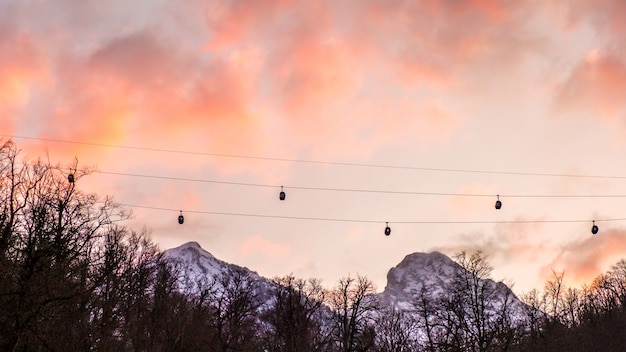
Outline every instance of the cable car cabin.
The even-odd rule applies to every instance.
[[[279,195],[279,199],[282,201],[284,201],[286,197],[286,195],[284,191],[283,190],[283,186],[281,186],[281,191]]]
[[[75,182],[74,175],[75,174],[69,174],[68,177],[68,181],[69,183],[73,183]]]
[[[594,235],[598,233],[599,229],[597,225],[595,225],[595,221],[594,220],[593,225],[591,229],[592,234],[594,234]]]
[[[178,223],[182,225],[184,222],[184,216],[182,215],[182,211],[181,211],[179,216],[178,217]]]
[[[391,230],[389,226],[388,227],[388,223],[386,223],[386,227],[384,232],[386,236],[389,236],[391,234]]]
[[[499,199],[499,194],[497,197],[497,200],[495,204],[495,209],[497,210],[501,209],[502,205],[502,203]]]

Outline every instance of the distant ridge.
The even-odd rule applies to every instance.
[[[376,295],[382,306],[407,311],[414,311],[417,294],[423,290],[432,296],[446,295],[451,291],[454,275],[464,269],[456,262],[441,252],[434,251],[429,253],[418,252],[406,255],[402,261],[388,271],[385,289]],[[266,304],[270,304],[271,298],[276,286],[271,279],[262,277],[255,272],[247,268],[225,262],[215,257],[209,252],[202,248],[198,242],[193,241],[165,251],[164,256],[172,261],[180,270],[187,280],[194,282],[213,282],[225,277],[244,274],[249,276],[259,296],[267,300]],[[505,284],[488,279],[480,281],[494,290],[500,296],[494,298],[495,305],[509,298],[513,316],[522,316],[525,306]]]

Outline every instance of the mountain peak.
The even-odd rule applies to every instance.
[[[198,242],[194,241],[190,241],[190,242],[185,243],[178,247],[192,247],[201,248],[200,244]]]
[[[444,287],[446,283],[460,267],[457,263],[441,252],[435,251],[428,253],[418,252],[407,255],[398,265],[390,269],[387,276],[387,284],[384,290],[383,294],[393,305],[403,301],[409,301],[409,297],[411,297],[423,289],[434,290],[440,290]]]
[[[435,265],[438,263],[449,265],[454,265],[454,261],[444,254],[438,251],[434,251],[429,253],[420,252],[416,252],[408,255],[399,263],[397,267],[403,267],[407,266],[416,267],[422,267]]]
[[[191,241],[174,248],[165,251],[164,256],[176,263],[184,263],[183,268],[191,273],[193,277],[200,277],[204,276],[209,277],[218,277],[230,265],[216,258],[209,252],[203,249],[199,243],[195,241]]]
[[[201,247],[199,243],[195,241],[190,241],[179,246],[166,251],[170,257],[178,257],[191,256],[197,259],[199,256],[212,259],[217,259],[213,255]]]
[[[387,287],[397,285],[403,285],[409,279],[413,279],[419,282],[426,282],[434,276],[443,276],[447,277],[460,266],[447,256],[439,252],[435,251],[428,253],[417,252],[408,255],[396,266],[390,269],[387,276],[388,282]]]
[[[262,301],[269,301],[274,285],[270,280],[262,277],[255,272],[247,268],[225,262],[217,258],[207,251],[202,248],[198,242],[191,241],[174,248],[164,251],[164,257],[170,261],[173,265],[177,265],[181,270],[181,289],[185,289],[187,285],[208,285],[219,290],[225,288],[229,283],[229,278],[239,277],[246,281],[255,288],[256,293]]]
[[[225,262],[217,258],[209,252],[202,248],[198,242],[194,241],[190,241],[179,246],[165,251],[163,255],[173,263],[178,264],[185,270],[187,275],[192,278],[204,278],[217,279],[224,275],[234,275],[235,272],[243,273],[247,273],[251,275],[252,279],[259,280],[260,276],[255,272],[247,268]]]

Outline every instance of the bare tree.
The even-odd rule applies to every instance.
[[[340,279],[338,284],[329,294],[329,302],[333,315],[333,331],[334,341],[339,351],[343,352],[366,351],[370,351],[374,346],[374,342],[375,332],[373,327],[375,314],[380,309],[377,301],[373,295],[376,291],[372,281],[362,275],[355,278],[348,277]]]
[[[547,315],[543,312],[544,300],[537,289],[533,289],[522,296],[522,301],[526,304],[524,305],[525,323],[525,329],[528,335],[532,339],[538,338],[541,334],[541,331],[547,320]]]
[[[478,251],[469,255],[463,251],[454,257],[460,267],[455,273],[453,278],[449,296],[443,299],[444,305],[444,310],[448,312],[445,320],[451,330],[455,347],[468,351],[489,351],[495,349],[506,350],[514,338],[516,328],[511,318],[511,303],[514,296],[505,284],[493,282],[490,277],[492,269],[484,253]]]
[[[273,279],[276,286],[273,298],[273,306],[264,316],[270,327],[266,334],[266,345],[268,350],[279,352],[297,352],[320,351],[327,342],[322,329],[323,316],[322,307],[325,297],[325,292],[319,280],[313,279],[305,280],[296,278],[292,275]]]
[[[380,352],[406,352],[419,350],[418,336],[420,331],[417,319],[409,312],[392,308],[389,308],[385,310],[381,310],[376,322],[376,338],[375,340],[376,350]]]
[[[260,303],[250,275],[243,271],[236,270],[230,274],[226,274],[219,278],[219,284],[212,293],[209,310],[208,309],[211,340],[209,350],[214,351],[254,351],[258,349],[260,344],[258,333],[259,329],[257,316]]]
[[[626,307],[626,260],[622,259],[615,264],[608,273],[610,285],[612,291],[619,302],[621,307]]]
[[[512,315],[513,294],[507,286],[489,279],[492,269],[483,253],[478,251],[469,255],[463,251],[454,257],[459,265],[454,271],[451,280],[445,285],[444,290],[434,292],[428,287],[422,287],[413,303],[417,313],[415,317],[422,332],[419,340],[420,348],[426,351],[474,351],[478,352],[498,350],[506,351],[520,339],[523,331],[520,321],[515,321]]]
[[[563,295],[565,290],[564,277],[564,272],[558,273],[552,270],[552,278],[545,283],[544,288],[545,305],[544,310],[551,318],[553,320],[562,323],[563,299]]]
[[[419,349],[425,351],[432,352],[437,351],[438,344],[445,340],[446,328],[441,325],[442,321],[438,313],[442,304],[439,297],[432,293],[428,287],[424,284],[415,295],[415,300],[413,304],[416,312],[414,318],[421,332],[418,338]]]
[[[62,168],[40,160],[33,162],[24,161],[18,165],[17,158],[19,152],[11,142],[5,142],[0,149],[0,197],[3,201],[0,207],[0,309],[3,313],[0,319],[0,349],[9,350],[32,349],[75,350],[85,349],[89,341],[87,323],[90,318],[88,302],[95,285],[90,275],[92,254],[96,240],[109,230],[114,221],[126,218],[127,213],[108,199],[80,192],[75,187],[75,182],[88,173],[87,169],[77,170],[77,161],[70,167],[73,171],[74,182],[69,182],[67,174]]]

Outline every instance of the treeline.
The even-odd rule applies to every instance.
[[[529,322],[528,335],[520,345],[521,349],[527,351],[626,351],[626,261],[620,260],[607,273],[599,275],[591,284],[580,289],[565,286],[564,273],[554,272],[551,279],[547,281],[542,292],[534,290],[526,294],[523,299],[536,312],[540,311],[545,312],[544,316],[537,314],[528,316]]]
[[[209,280],[186,275],[185,270],[166,259],[145,231],[137,232],[122,225],[130,214],[110,199],[82,192],[75,186],[90,170],[71,165],[73,180],[68,180],[68,171],[43,161],[25,162],[18,160],[18,149],[9,140],[0,147],[0,351],[290,351],[294,352],[405,351],[626,351],[624,303],[626,299],[626,262],[620,262],[608,273],[599,277],[591,286],[580,290],[564,287],[563,274],[555,274],[542,291],[532,291],[524,297],[526,304],[521,304],[504,284],[490,281],[491,268],[483,253],[461,253],[454,258],[460,266],[443,292],[425,287],[414,293],[410,307],[389,308],[389,302],[383,302],[369,279],[362,276],[341,278],[331,289],[323,288],[318,279],[305,280],[290,276],[275,278],[271,289],[262,291],[246,271],[239,271]]]

